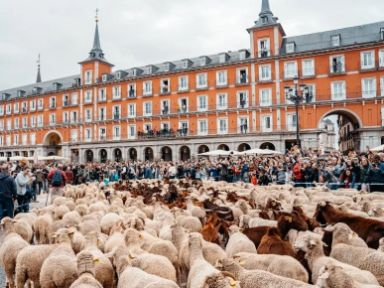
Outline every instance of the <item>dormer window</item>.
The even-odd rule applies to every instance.
[[[294,53],[295,51],[295,43],[293,42],[289,43],[287,43],[286,46],[286,52],[287,54]]]
[[[23,97],[24,96],[26,92],[23,90],[18,90],[17,93],[18,97]]]
[[[175,65],[169,62],[165,62],[167,63],[164,63],[164,71],[167,72],[171,71],[173,68],[174,66]]]
[[[186,59],[184,60],[183,60],[182,64],[182,68],[184,69],[188,69],[191,65],[192,62],[190,61],[192,60]]]
[[[209,58],[206,56],[202,56],[201,58],[200,56],[199,62],[200,66],[206,66],[209,62]]]
[[[139,76],[141,73],[143,71],[137,68],[134,68],[132,71],[132,75],[135,77]]]
[[[341,36],[339,35],[334,35],[332,36],[331,37],[332,47],[339,47],[341,44]]]
[[[262,24],[267,24],[268,22],[268,17],[264,16],[260,18],[262,19],[261,20]]]
[[[229,58],[229,55],[227,53],[223,53],[219,55],[219,61],[222,65],[222,63],[226,63]]]
[[[384,27],[380,28],[380,38],[383,42],[384,40]]]
[[[156,71],[155,66],[151,65],[150,67],[149,65],[146,69],[146,74],[152,74]]]
[[[241,61],[246,60],[246,59],[248,56],[248,51],[246,50],[242,50],[240,51],[239,52],[239,60]]]
[[[107,82],[108,80],[108,74],[103,74],[102,77],[102,82]]]
[[[116,73],[116,79],[119,80],[121,79],[121,72],[120,71]]]
[[[61,83],[55,82],[54,85],[56,91],[61,89],[62,85]]]
[[[3,101],[8,100],[8,99],[10,96],[10,94],[8,93],[2,93],[2,99]]]
[[[40,87],[34,87],[33,90],[33,94],[40,94],[42,90],[42,88]]]

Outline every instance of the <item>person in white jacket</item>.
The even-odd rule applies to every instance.
[[[29,212],[29,200],[30,200],[27,194],[27,190],[28,186],[31,182],[30,171],[28,167],[24,167],[18,174],[15,179],[17,191],[18,212]]]

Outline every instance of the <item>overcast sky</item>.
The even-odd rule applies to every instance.
[[[36,61],[38,53],[41,53],[43,81],[78,74],[79,70],[78,62],[87,57],[93,42],[95,9],[99,7],[101,44],[108,60],[115,65],[115,69],[124,69],[132,67],[163,62],[245,48],[249,48],[249,36],[245,29],[252,26],[260,11],[261,0],[0,0],[0,90],[33,83],[36,78]],[[383,20],[384,0],[270,0],[271,9],[281,22],[288,36],[292,36],[369,23]]]

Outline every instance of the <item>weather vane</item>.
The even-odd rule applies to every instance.
[[[37,63],[40,67],[40,52],[38,55]]]
[[[97,23],[99,21],[98,14],[99,10],[97,7],[96,12],[96,16],[95,17]]]

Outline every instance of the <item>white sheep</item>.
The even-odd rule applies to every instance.
[[[254,244],[247,236],[240,232],[238,227],[236,226],[231,226],[229,230],[230,230],[230,236],[227,244],[225,250],[227,254],[228,257],[231,257],[236,254],[241,252],[258,253]]]
[[[87,252],[82,252],[77,255],[77,266],[79,278],[73,282],[70,288],[101,288],[105,287],[99,281],[95,279],[95,262],[99,261],[91,253]]]

